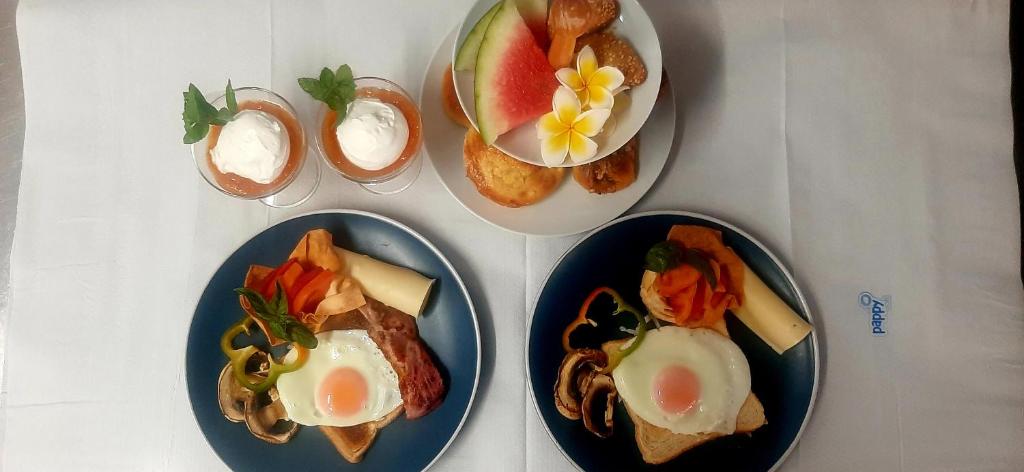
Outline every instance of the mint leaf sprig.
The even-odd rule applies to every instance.
[[[325,67],[321,70],[319,78],[299,78],[298,83],[302,89],[315,99],[324,103],[337,114],[334,123],[335,128],[343,121],[347,113],[348,104],[354,101],[356,88],[352,70],[347,64],[342,64],[337,70],[332,72],[329,68]]]
[[[256,291],[246,288],[236,288],[235,292],[245,297],[249,302],[256,316],[266,322],[268,328],[275,337],[287,341],[294,342],[304,347],[311,349],[316,347],[318,343],[317,339],[309,329],[296,319],[288,314],[288,301],[285,292],[280,283],[276,283],[275,295],[269,301]]]
[[[208,102],[196,86],[190,83],[187,91],[183,93],[184,99],[184,110],[182,115],[185,131],[183,139],[183,144],[194,144],[207,136],[211,124],[223,126],[233,119],[238,112],[238,108],[234,90],[229,79],[225,91],[226,107],[218,110]]]
[[[707,281],[712,290],[717,287],[717,278],[706,256],[701,251],[690,248],[684,248],[671,241],[661,241],[651,247],[645,256],[645,269],[658,273],[662,273],[680,265],[689,265],[699,272]]]

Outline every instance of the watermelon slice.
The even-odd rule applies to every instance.
[[[454,66],[455,70],[462,71],[473,70],[481,41],[491,21],[503,2],[499,1],[484,14],[471,29],[456,55]],[[546,50],[550,43],[547,28],[548,0],[516,0],[517,8],[524,19],[539,47]]]
[[[551,99],[559,84],[543,50],[537,44],[530,30],[517,9],[515,0],[505,0],[487,28],[477,56],[475,79],[475,106],[479,131],[485,142],[490,145],[502,134],[551,110]]]
[[[475,64],[480,45],[484,35],[491,21],[503,3],[497,1],[477,22],[470,31],[458,51],[453,65],[455,70],[462,71],[472,70]]]
[[[546,51],[550,43],[547,27],[548,7],[548,0],[517,0],[517,7],[520,13],[534,37],[539,47]]]

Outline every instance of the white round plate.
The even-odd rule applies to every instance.
[[[661,49],[656,30],[645,11],[636,0],[618,0],[620,8],[619,16],[610,27],[616,34],[630,42],[639,55],[648,71],[646,82],[623,93],[628,94],[630,103],[622,109],[616,108],[614,128],[596,137],[599,147],[595,158],[579,163],[573,163],[568,159],[559,167],[569,167],[595,161],[606,156],[623,146],[647,121],[655,105],[660,87],[662,64]],[[536,136],[535,119],[503,134],[495,141],[495,146],[507,154],[523,161],[537,165],[545,165],[541,156],[539,142]],[[447,62],[453,62],[457,50],[456,45],[461,45],[474,25],[498,0],[477,0],[460,26],[456,41],[447,47]],[[474,71],[455,71],[454,80],[457,95],[471,122],[476,126],[476,115],[474,103]]]
[[[639,171],[637,181],[625,189],[618,192],[604,195],[591,194],[574,181],[568,168],[565,180],[555,192],[537,204],[519,208],[503,207],[482,196],[466,176],[463,158],[463,143],[466,130],[449,119],[443,109],[441,90],[444,73],[450,62],[449,52],[454,44],[456,32],[452,31],[436,51],[426,72],[421,90],[420,107],[423,119],[425,150],[445,187],[468,210],[485,221],[512,232],[542,236],[563,236],[588,231],[617,217],[634,205],[652,186],[666,164],[675,132],[675,105],[670,86],[662,98],[658,100],[647,122],[640,130],[640,142]],[[661,74],[650,73],[650,77]]]

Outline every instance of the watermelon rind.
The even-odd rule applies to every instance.
[[[555,75],[548,62],[544,51],[538,47],[525,21],[520,15],[515,0],[504,0],[487,29],[478,52],[475,70],[474,92],[477,127],[486,144],[493,144],[501,134],[533,117],[539,116],[550,109],[551,96],[558,85]],[[509,92],[519,96],[523,99],[517,103],[509,103]],[[523,75],[508,71],[509,67],[524,66]],[[538,68],[546,69],[544,77],[529,75],[541,72]],[[530,57],[516,57],[509,54],[525,54]],[[519,60],[528,61],[524,63],[507,62]]]
[[[488,27],[494,16],[503,3],[498,1],[480,18],[467,35],[465,40],[457,52],[454,64],[454,69],[460,71],[468,71],[474,68],[481,43]]]
[[[495,92],[484,85],[494,73],[504,55],[500,53],[508,47],[507,32],[523,21],[518,13],[514,0],[504,0],[489,25],[483,38],[477,56],[476,67],[476,78],[474,85],[474,97],[478,129],[485,143],[493,144],[498,135],[497,129],[502,125],[494,120],[501,119],[492,115],[491,110],[486,104],[493,102]]]

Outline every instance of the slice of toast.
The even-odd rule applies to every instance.
[[[400,405],[381,419],[353,426],[341,427],[320,426],[319,428],[344,458],[351,463],[359,463],[376,438],[378,431],[396,419],[404,412],[404,406]]]
[[[634,424],[635,434],[635,440],[645,462],[652,464],[660,464],[671,460],[683,453],[699,445],[722,436],[720,433],[682,434],[677,434],[649,423],[637,415],[627,405],[626,409]],[[742,406],[737,417],[736,433],[749,433],[766,424],[763,406],[755,395],[751,392]]]
[[[347,427],[341,427],[319,426],[320,430],[329,439],[340,454],[351,463],[360,462],[366,452],[375,440],[379,430],[388,425],[404,412],[404,407],[400,405],[385,416],[378,420]],[[333,315],[323,322],[317,332],[333,330],[367,329],[369,323],[360,312],[354,310],[349,312]]]
[[[635,434],[635,440],[645,462],[652,464],[660,464],[671,460],[683,453],[697,446],[724,435],[717,433],[680,434],[673,433],[669,430],[651,424],[636,414],[623,402],[626,409],[634,424]],[[736,433],[750,433],[767,423],[763,406],[756,396],[752,391],[741,407],[737,417]],[[710,328],[729,338],[725,321],[723,319]],[[608,341],[601,347],[606,353],[620,346],[625,340]]]

